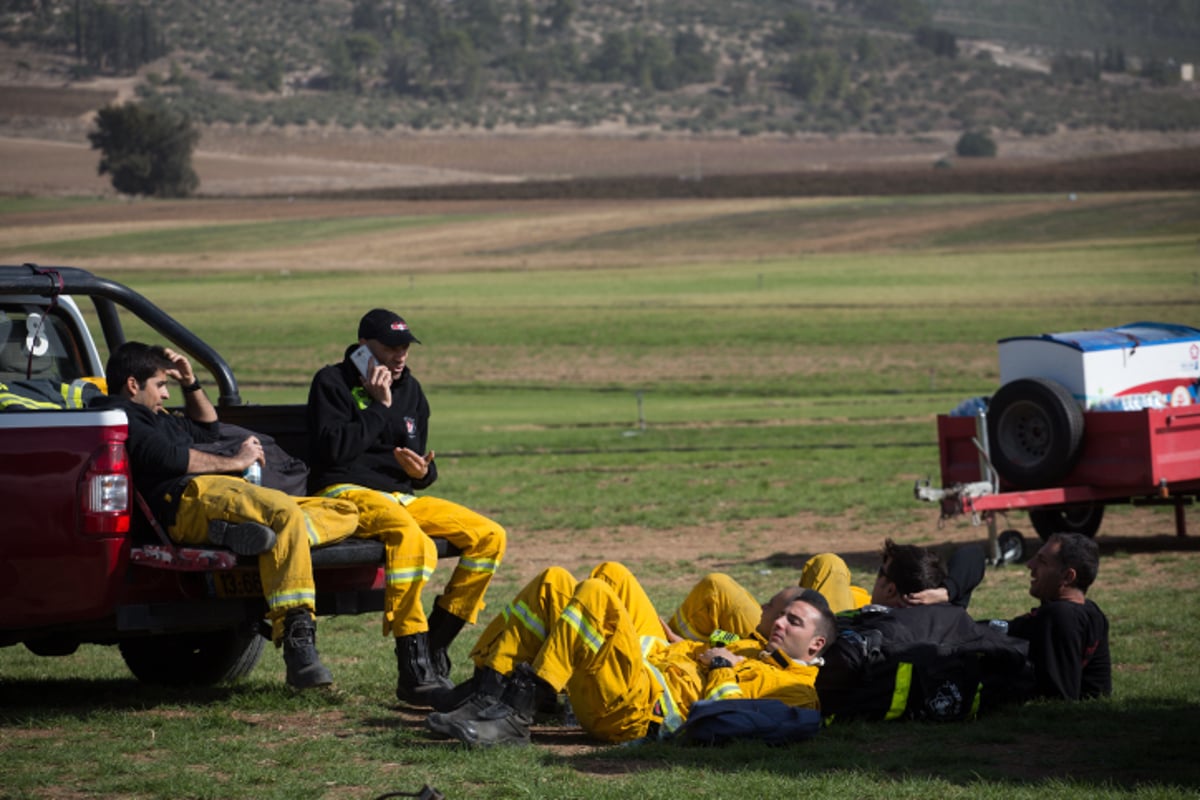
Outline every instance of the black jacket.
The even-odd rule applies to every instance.
[[[314,492],[336,483],[352,483],[383,491],[409,493],[432,486],[437,476],[436,464],[431,462],[426,476],[420,480],[410,479],[394,458],[393,448],[405,447],[419,454],[426,453],[429,406],[420,384],[406,366],[399,380],[392,384],[392,404],[387,408],[373,401],[361,386],[358,370],[348,356],[358,345],[351,345],[342,362],[324,367],[314,376],[310,389],[307,412],[310,440],[309,463],[310,469],[309,488]]]
[[[826,662],[820,669],[815,683],[823,714],[840,718],[913,719],[936,721],[962,720],[973,716],[976,709],[1027,699],[1033,679],[1025,642],[991,629],[988,624],[975,622],[962,608],[948,604],[899,608],[870,606],[838,616],[839,636],[823,655]]]

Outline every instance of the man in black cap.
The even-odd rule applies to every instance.
[[[360,509],[357,535],[380,539],[386,544],[384,635],[395,636],[398,671],[397,697],[405,703],[429,706],[450,687],[448,647],[466,622],[474,622],[484,605],[483,596],[505,552],[506,532],[499,524],[459,504],[416,492],[430,487],[438,476],[433,451],[427,449],[429,403],[406,363],[411,343],[420,343],[403,318],[385,309],[372,309],[359,321],[358,343],[347,348],[342,362],[324,367],[313,378],[308,402],[311,460],[310,489],[318,495],[348,499]],[[436,546],[430,537],[444,538],[461,552],[458,565],[427,619],[420,594],[437,565]]]

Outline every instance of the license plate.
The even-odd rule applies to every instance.
[[[260,574],[255,570],[235,570],[211,573],[213,581],[213,589],[216,596],[221,597],[260,597],[264,594]]]

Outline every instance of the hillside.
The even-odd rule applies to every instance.
[[[201,191],[211,193],[281,192],[624,175],[687,177],[881,165],[927,165],[951,155],[962,132],[984,129],[1000,143],[1000,160],[1030,161],[1200,144],[1200,87],[1179,79],[1179,63],[1200,60],[1200,0],[1013,1],[915,0],[681,0],[668,4],[563,0],[317,0],[283,4],[269,0],[154,1],[14,0],[0,8],[0,137],[81,144],[96,108],[134,98],[175,106],[201,125]],[[72,188],[40,179],[39,165],[66,160],[95,163],[94,156],[45,147],[29,151],[5,142],[0,151],[28,174],[9,176],[9,192],[105,192],[105,182],[88,175]],[[508,142],[496,152],[479,152],[481,139]]]
[[[376,129],[524,129],[555,124],[586,128],[617,125],[648,131],[913,135],[937,130],[982,128],[1041,136],[1062,127],[1160,131],[1200,129],[1200,98],[1177,80],[1178,63],[1200,60],[1200,2],[1174,2],[1157,17],[1146,10],[1167,3],[1113,0],[1083,4],[1094,12],[1081,13],[1077,2],[970,3],[947,0],[682,0],[670,3],[497,0],[324,0],[283,4],[269,0],[160,0],[154,4],[63,0],[28,0],[6,4],[0,23],[5,41],[51,59],[25,58],[28,79],[43,65],[58,80],[138,74],[140,94],[170,101],[204,123],[296,125],[332,123]]]

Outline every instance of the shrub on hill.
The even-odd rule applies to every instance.
[[[968,131],[961,136],[956,145],[956,154],[961,157],[994,157],[997,152],[997,147],[993,139],[985,133],[973,131]]]

